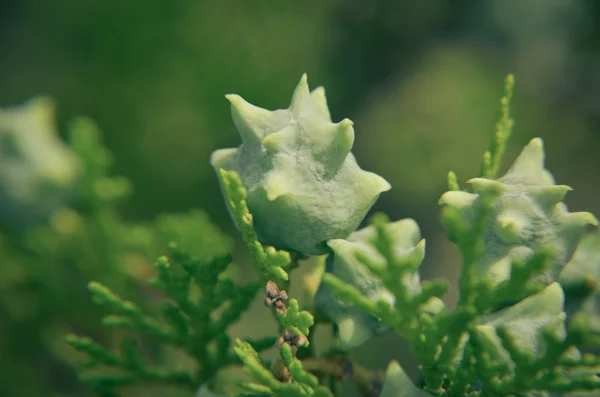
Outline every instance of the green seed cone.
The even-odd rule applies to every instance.
[[[354,141],[353,123],[347,118],[338,123],[332,123],[327,106],[324,90],[320,87],[310,93],[305,74],[295,90],[290,108],[271,111],[251,105],[239,96],[232,94],[226,96],[231,103],[233,120],[243,140],[240,148],[216,150],[211,157],[211,163],[215,169],[233,170],[237,172],[248,192],[247,205],[254,216],[256,230],[262,243],[283,249],[310,255],[319,255],[328,252],[325,241],[338,238],[344,238],[354,231],[381,193],[390,189],[390,184],[380,176],[361,169],[350,151]]]

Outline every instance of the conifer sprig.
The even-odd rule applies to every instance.
[[[289,277],[284,268],[291,263],[291,258],[289,253],[285,251],[279,251],[272,247],[264,248],[262,244],[258,241],[258,237],[253,225],[253,218],[246,203],[247,193],[238,175],[235,171],[228,171],[221,169],[217,172],[221,182],[228,207],[231,212],[242,235],[244,242],[248,248],[263,284],[272,279],[279,285],[281,281],[287,281]]]
[[[326,388],[322,386],[318,386],[318,381],[316,377],[303,369],[300,361],[293,356],[290,346],[286,344],[282,345],[281,353],[284,365],[287,367],[292,375],[290,383],[285,383],[276,378],[265,362],[261,359],[257,352],[248,344],[238,339],[235,343],[235,351],[244,364],[245,372],[254,379],[257,383],[251,383],[243,382],[239,385],[252,392],[255,396],[272,397],[333,397],[333,394]],[[236,397],[243,397],[245,394],[240,393]]]
[[[506,81],[505,94],[501,102],[501,116],[489,151],[485,154],[481,174],[485,179],[472,180],[477,194],[461,192],[454,172],[448,175],[449,194],[439,202],[444,204],[451,203],[443,208],[442,215],[450,240],[457,244],[463,260],[459,283],[460,295],[457,308],[451,313],[441,309],[435,316],[418,308],[430,299],[440,296],[444,292],[443,283],[424,284],[417,293],[402,288],[403,275],[416,272],[423,255],[415,261],[398,262],[393,255],[393,242],[385,232],[383,217],[374,221],[378,232],[372,243],[384,260],[383,265],[372,256],[357,251],[356,257],[395,297],[394,305],[368,298],[363,291],[338,279],[333,274],[324,274],[323,281],[337,296],[387,324],[410,342],[413,351],[421,363],[425,390],[436,396],[453,396],[476,395],[483,389],[490,393],[506,393],[518,395],[539,389],[563,391],[558,385],[569,384],[566,379],[554,376],[553,383],[542,386],[554,374],[567,349],[574,349],[578,335],[586,334],[570,327],[568,333],[551,333],[537,324],[550,321],[554,328],[563,326],[562,300],[556,298],[561,288],[554,283],[555,298],[551,299],[544,281],[557,265],[556,248],[564,256],[571,246],[538,244],[531,247],[532,255],[507,257],[496,266],[506,266],[507,275],[481,272],[481,259],[490,252],[489,240],[498,215],[499,198],[508,191],[505,185],[490,180],[496,177],[512,126],[509,109],[514,81],[510,75]],[[531,178],[540,178],[541,186],[554,185],[542,162],[541,141],[533,140],[503,180],[507,183],[533,183]],[[531,344],[545,344],[549,347],[539,359],[511,344],[509,327],[529,327]],[[576,239],[586,223],[596,223],[590,214],[568,214],[557,222],[570,222],[574,235],[565,238]],[[490,314],[508,305],[512,307],[498,313],[508,323],[513,312],[522,313],[508,328],[490,327]],[[589,366],[585,380],[574,381],[570,390],[595,387],[596,378],[591,376]],[[563,188],[550,186],[534,197],[551,197],[551,192]],[[517,303],[525,297],[537,302],[537,306]],[[543,365],[549,366],[547,375],[539,375]],[[553,205],[563,197],[556,195],[557,199],[546,204]],[[516,222],[508,218],[499,218],[501,222]],[[502,381],[497,377],[500,373],[506,374]],[[545,381],[531,381],[541,376]],[[511,229],[510,233],[517,233],[519,229]],[[487,342],[481,344],[482,334]],[[561,206],[556,213],[564,211]]]
[[[480,172],[480,177],[491,179],[496,179],[506,147],[506,144],[511,135],[514,122],[510,114],[510,108],[515,82],[513,74],[509,74],[505,79],[504,94],[500,101],[500,117],[496,125],[496,129],[490,144],[490,149],[484,154]]]
[[[532,139],[506,175],[496,179],[513,123],[509,109],[515,79],[508,75],[501,104],[501,116],[488,151],[484,154],[479,177],[468,181],[473,191],[461,190],[455,173],[448,173],[448,191],[441,199],[443,220],[450,240],[456,244],[463,260],[459,281],[460,295],[456,309],[450,313],[440,299],[447,289],[446,281],[420,281],[419,269],[425,255],[425,243],[414,220],[391,222],[383,215],[374,216],[370,226],[348,236],[317,243],[312,254],[328,252],[327,269],[320,283],[349,305],[330,305],[334,299],[312,281],[306,292],[311,304],[320,309],[347,343],[332,355],[296,354],[308,345],[315,320],[309,311],[301,310],[297,300],[288,296],[289,272],[298,266],[300,254],[263,246],[258,240],[272,229],[258,233],[247,204],[248,194],[237,172],[217,167],[239,149],[220,151],[213,160],[229,210],[252,257],[260,281],[239,287],[223,275],[232,258],[223,255],[204,262],[171,244],[168,257],[161,257],[155,264],[158,277],[149,283],[167,297],[161,317],[144,314],[146,310],[121,298],[100,283],[90,283],[93,300],[111,313],[102,322],[107,327],[136,332],[187,352],[197,362],[197,368],[182,371],[148,363],[135,339],[124,338],[118,355],[87,338],[68,336],[67,342],[90,357],[83,367],[95,370],[106,366],[120,371],[116,373],[87,372],[82,379],[103,397],[115,396],[117,387],[142,381],[180,385],[193,389],[210,383],[221,368],[240,361],[251,380],[238,383],[247,392],[236,396],[291,397],[335,397],[333,390],[320,385],[318,375],[324,373],[334,379],[354,378],[361,391],[382,397],[461,397],[548,396],[552,393],[599,390],[600,359],[593,355],[580,353],[580,347],[600,345],[588,314],[573,313],[565,308],[565,291],[555,279],[572,255],[588,224],[598,223],[590,213],[569,213],[561,202],[569,187],[554,184],[554,179],[544,167],[542,139]],[[396,361],[389,365],[383,385],[373,371],[365,371],[347,357],[345,351],[381,332],[381,322],[408,340],[419,362],[424,384],[417,388]],[[278,338],[231,342],[226,330],[245,312],[259,289],[264,287],[266,303],[279,323]],[[245,133],[257,133],[272,113],[250,108],[231,95],[236,121]],[[599,284],[594,271],[568,277],[567,289],[579,304],[591,302]],[[303,114],[294,103],[305,102],[323,113],[323,99],[319,90],[309,95],[304,77],[291,108],[295,118]],[[274,133],[264,139],[244,143],[274,148],[283,135]],[[266,191],[270,202],[280,198],[279,179],[270,181]],[[273,346],[279,348],[279,355],[272,363],[263,359],[259,352]],[[582,260],[598,263],[600,256],[588,245]],[[298,218],[292,220],[280,230],[294,229]],[[193,297],[191,287],[201,291],[198,298]],[[202,388],[204,395],[213,396],[208,388]],[[260,190],[249,188],[250,193],[261,195]],[[355,314],[359,308],[369,318]],[[270,237],[276,246],[280,236]],[[349,131],[347,122],[340,131]]]
[[[226,331],[248,308],[259,288],[258,282],[240,286],[235,285],[231,279],[222,276],[232,258],[225,256],[204,262],[180,250],[175,243],[169,246],[169,257],[163,256],[156,261],[157,278],[149,282],[151,286],[163,292],[168,299],[163,305],[161,317],[147,315],[134,303],[120,298],[108,288],[96,282],[90,283],[89,288],[93,301],[112,313],[102,320],[104,327],[133,331],[154,338],[164,345],[169,345],[183,350],[195,360],[197,368],[185,371],[172,369],[167,366],[156,366],[145,361],[136,344],[127,339],[122,343],[120,356],[85,337],[69,336],[66,342],[89,356],[89,360],[83,367],[111,367],[120,370],[117,374],[103,372],[82,375],[82,380],[101,395],[116,387],[128,384],[151,381],[162,384],[177,384],[195,390],[198,386],[212,381],[217,372],[234,361],[230,353],[230,339]],[[264,349],[272,340],[252,342],[258,349]],[[200,298],[193,298],[191,292],[196,287],[200,293]],[[221,314],[215,316],[217,309]]]
[[[313,375],[303,370],[301,363],[295,356],[298,349],[308,345],[308,335],[315,319],[309,312],[300,310],[298,300],[288,297],[287,292],[277,286],[277,281],[287,281],[289,276],[283,268],[291,263],[290,253],[283,251],[278,251],[271,247],[264,248],[258,240],[246,202],[246,192],[239,177],[235,171],[218,170],[227,203],[242,234],[244,240],[252,256],[261,280],[265,280],[265,305],[272,308],[283,334],[277,343],[281,353],[281,367],[273,371],[268,369],[254,348],[247,342],[236,340],[235,352],[246,367],[248,372],[257,383],[242,383],[243,387],[258,395],[289,397],[331,396],[331,394],[323,394],[327,389],[318,387],[318,379]]]

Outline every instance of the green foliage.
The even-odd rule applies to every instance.
[[[577,318],[576,315],[585,316],[586,322],[589,326],[588,331],[591,333],[587,336],[596,340],[600,337],[600,230],[589,234],[583,238],[571,260],[559,275],[558,279],[565,292],[565,310],[570,320]]]
[[[304,370],[300,361],[294,357],[289,345],[283,344],[281,350],[281,355],[283,363],[290,373],[293,380],[291,383],[285,383],[276,378],[253,348],[248,344],[237,339],[235,349],[236,353],[244,363],[246,372],[258,383],[242,383],[242,386],[250,391],[256,396],[271,397],[271,396],[290,397],[332,397],[333,395],[328,389],[322,386],[318,386],[318,379],[313,375]],[[244,394],[238,394],[238,397],[242,397]]]
[[[501,395],[509,395],[530,390],[542,390],[546,389],[563,392],[582,388],[589,390],[597,388],[600,384],[600,378],[594,375],[592,362],[582,360],[574,345],[579,342],[585,330],[581,324],[571,326],[567,332],[564,323],[566,315],[563,311],[563,292],[558,283],[553,283],[542,291],[527,298],[513,306],[483,318],[482,323],[476,327],[474,346],[474,354],[487,370],[482,372],[482,376],[487,378],[482,384],[489,384],[488,388]],[[572,377],[568,374],[572,366],[580,366],[592,371],[583,376]]]
[[[449,174],[449,192],[440,201],[445,206],[442,216],[451,240],[457,243],[463,257],[463,265],[459,281],[460,295],[457,307],[453,312],[425,313],[419,304],[442,293],[441,284],[433,283],[422,290],[432,292],[411,300],[402,277],[415,272],[422,258],[400,261],[393,254],[395,244],[399,245],[384,228],[385,220],[375,219],[379,232],[371,244],[385,260],[384,265],[378,264],[359,250],[354,250],[355,258],[375,277],[382,280],[396,298],[395,307],[383,300],[371,300],[358,289],[331,275],[324,275],[323,282],[341,298],[384,322],[409,341],[413,352],[420,361],[426,391],[439,396],[457,396],[483,394],[493,396],[518,395],[543,390],[560,392],[597,389],[600,381],[594,374],[595,360],[591,362],[568,356],[589,332],[585,321],[572,322],[567,330],[564,325],[563,292],[557,282],[532,296],[555,278],[571,256],[588,223],[596,224],[594,216],[587,213],[569,214],[560,201],[567,190],[553,185],[553,179],[543,167],[541,140],[534,140],[524,151],[508,173],[497,182],[480,178],[473,181],[476,194],[459,191],[455,175]],[[496,133],[491,151],[485,157],[482,174],[494,176],[512,123],[508,116],[508,104],[513,82],[509,76],[506,96],[502,99],[503,116]],[[514,218],[503,223],[507,211],[514,211],[516,217],[543,216],[544,210],[555,218],[546,224],[537,219],[531,225],[518,223]],[[510,308],[494,313],[503,303],[528,297]],[[502,257],[517,244],[524,244],[516,249],[520,254]],[[585,368],[579,377],[573,375],[572,367]],[[541,205],[541,210],[528,209],[527,205]],[[552,237],[535,233],[557,233]],[[503,270],[496,272],[489,262]]]
[[[113,395],[112,388],[138,382],[155,382],[163,384],[176,384],[195,390],[198,386],[210,381],[219,369],[231,363],[229,352],[230,339],[225,330],[247,310],[258,289],[258,283],[253,283],[243,286],[236,286],[231,279],[220,277],[230,263],[230,257],[218,257],[208,262],[203,262],[183,252],[175,245],[170,245],[170,258],[160,257],[155,265],[159,277],[150,281],[150,285],[164,293],[169,300],[163,304],[161,320],[146,314],[135,304],[121,299],[107,288],[97,283],[90,283],[89,287],[94,302],[113,313],[102,320],[104,326],[113,329],[133,330],[156,339],[163,345],[182,349],[194,359],[197,368],[193,372],[174,370],[168,367],[155,367],[143,360],[142,355],[134,340],[123,339],[120,355],[116,355],[87,338],[68,336],[67,343],[87,354],[90,359],[84,366],[90,368],[105,366],[118,368],[122,372],[114,375],[105,373],[83,376],[81,380],[101,395]],[[193,298],[193,288],[199,289],[199,297]],[[223,309],[217,318],[213,315],[219,308]]]
[[[230,355],[230,339],[226,332],[229,327],[249,306],[260,285],[254,282],[246,286],[235,286],[230,279],[220,277],[230,262],[229,257],[218,257],[205,263],[179,249],[174,243],[170,247],[170,260],[163,256],[155,263],[158,279],[150,281],[151,286],[163,292],[172,302],[166,303],[162,309],[162,320],[146,315],[132,302],[123,300],[99,283],[90,283],[90,289],[93,301],[114,313],[104,318],[103,326],[115,329],[133,330],[156,339],[162,346],[172,346],[181,349],[193,358],[197,368],[194,372],[176,371],[142,362],[139,353],[128,338],[124,340],[127,348],[121,348],[121,355],[116,355],[88,338],[68,337],[66,342],[91,357],[84,367],[114,367],[120,370],[118,374],[104,373],[81,376],[83,381],[101,395],[112,395],[114,387],[143,382],[153,382],[166,385],[173,384],[189,387],[193,390],[200,385],[209,384],[221,368],[236,363],[236,359]],[[235,352],[243,364],[255,363],[251,372],[261,384],[245,383],[244,387],[254,392],[277,383],[284,388],[271,390],[279,396],[286,396],[293,391],[298,396],[329,396],[323,393],[325,389],[316,387],[316,378],[302,369],[300,362],[293,357],[292,350],[306,344],[309,331],[314,322],[312,315],[305,311],[300,311],[298,301],[290,298],[284,310],[274,311],[282,329],[293,334],[281,344],[283,362],[295,382],[287,387],[272,375],[265,377],[266,369],[257,365],[257,351],[273,345],[273,340],[269,338],[262,341],[251,342],[236,340]],[[281,268],[291,262],[288,252],[276,251],[270,247],[266,249],[259,243],[252,225],[252,217],[247,209],[245,189],[235,173],[222,171],[223,185],[230,208],[241,226],[244,240],[254,257],[258,271],[266,277],[287,273]],[[195,285],[201,297],[194,301],[190,300],[190,288]],[[219,309],[223,310],[217,318],[214,314]],[[130,356],[137,358],[134,366]],[[297,336],[304,339],[299,344]]]
[[[501,99],[501,115],[499,120],[496,125],[496,130],[491,142],[490,149],[484,153],[483,160],[481,165],[480,176],[484,178],[495,179],[497,175],[506,148],[506,144],[511,135],[514,122],[510,115],[510,103],[512,98],[515,81],[514,76],[511,74],[506,77],[505,84],[505,90],[504,95]],[[458,190],[451,187],[448,190]]]
[[[288,275],[284,268],[291,262],[290,255],[287,251],[278,251],[271,247],[265,249],[260,243],[253,225],[253,217],[248,208],[246,201],[247,193],[238,176],[234,171],[227,171],[220,168],[219,176],[224,192],[228,206],[242,234],[242,237],[249,250],[255,265],[263,281],[273,278],[286,281],[288,280]]]
[[[85,285],[91,279],[110,286],[117,294],[124,294],[142,303],[141,308],[152,306],[155,299],[142,282],[152,271],[152,261],[165,250],[168,241],[176,240],[204,260],[226,253],[232,242],[211,223],[202,211],[197,210],[184,214],[161,214],[155,222],[136,223],[123,220],[120,207],[132,192],[131,184],[124,178],[111,175],[112,154],[102,145],[98,128],[90,119],[79,118],[69,124],[67,148],[74,156],[80,167],[79,177],[72,188],[71,199],[49,213],[47,221],[25,229],[13,229],[10,223],[2,223],[0,229],[0,251],[2,258],[0,269],[0,324],[9,324],[0,343],[0,372],[13,375],[0,377],[0,388],[8,395],[37,396],[52,388],[56,378],[72,379],[67,383],[76,384],[76,378],[68,366],[76,359],[71,349],[64,346],[64,334],[71,332],[90,333],[102,343],[113,344],[114,335],[109,331],[99,330],[96,323],[103,310],[89,301]],[[49,124],[43,128],[54,130],[53,120],[44,119]],[[37,126],[33,120],[28,121],[24,118],[20,124]],[[72,391],[62,391],[66,395],[84,392],[76,388]],[[40,131],[22,130],[25,137]],[[22,117],[39,117],[34,112]],[[44,138],[31,143],[43,144]],[[32,156],[22,158],[25,163]],[[33,366],[36,361],[44,365]]]
[[[332,396],[327,389],[317,387],[319,382],[316,377],[303,370],[300,361],[294,357],[298,348],[308,345],[308,335],[314,323],[313,315],[305,311],[300,311],[298,301],[294,299],[289,299],[286,293],[283,298],[280,291],[269,278],[274,276],[287,281],[288,273],[282,268],[290,263],[290,255],[283,251],[275,251],[271,246],[264,250],[252,225],[252,216],[249,212],[246,202],[247,194],[238,175],[232,171],[219,170],[221,181],[229,207],[241,229],[244,240],[253,257],[258,272],[267,280],[267,298],[272,300],[265,303],[273,307],[273,311],[284,334],[280,342],[282,364],[289,372],[290,383],[283,383],[274,376],[251,345],[238,339],[236,343],[235,352],[245,366],[246,370],[257,383],[243,383],[243,387],[259,396],[322,397]],[[282,306],[275,306],[270,302],[281,297],[284,301]]]
[[[425,254],[425,242],[414,219],[391,221],[383,214],[374,215],[369,226],[353,232],[380,192],[390,187],[381,177],[361,170],[350,152],[354,137],[351,121],[332,124],[322,88],[311,93],[303,76],[288,110],[266,111],[230,95],[233,117],[243,140],[241,148],[218,151],[211,157],[229,210],[252,259],[259,281],[239,285],[229,275],[231,245],[199,210],[186,214],[162,214],[155,222],[135,223],[123,220],[117,206],[132,192],[129,182],[109,174],[110,154],[101,146],[96,126],[85,118],[71,125],[70,147],[85,169],[75,188],[73,206],[54,210],[48,223],[27,231],[23,239],[0,238],[0,246],[11,263],[0,269],[6,276],[0,290],[2,311],[25,327],[51,328],[57,320],[67,323],[72,331],[65,342],[85,357],[79,379],[99,396],[113,397],[133,386],[171,386],[188,396],[339,397],[339,381],[352,380],[361,395],[385,397],[475,397],[593,395],[600,389],[600,358],[586,351],[600,346],[597,306],[600,258],[598,232],[586,235],[588,225],[598,225],[594,216],[585,212],[570,213],[562,201],[569,187],[557,184],[545,168],[542,141],[537,137],[528,144],[504,176],[497,177],[513,123],[508,110],[515,80],[509,75],[501,105],[501,115],[489,151],[485,153],[479,177],[468,181],[473,191],[461,190],[455,173],[448,173],[448,191],[440,198],[442,221],[463,258],[457,307],[451,312],[441,300],[448,286],[444,280],[422,281],[419,273]],[[361,366],[350,357],[352,349],[389,329],[408,341],[413,355],[419,360],[422,384],[414,384],[395,360],[388,366],[385,376]],[[276,321],[276,328],[261,340],[231,338],[232,327],[250,307],[259,290],[264,290],[264,303]],[[288,294],[293,270],[314,259],[307,278],[305,307]],[[318,355],[313,344],[316,324],[332,329],[332,348]],[[45,280],[36,290],[37,308],[27,311],[18,290],[24,283]],[[73,301],[73,280],[91,279],[88,288],[94,308],[86,301]],[[73,278],[40,278],[39,263],[66,271]],[[102,325],[108,332],[78,337],[92,329],[87,312],[92,316],[103,314]],[[235,387],[224,387],[222,373],[242,368],[247,378],[236,375]],[[26,354],[11,361],[21,372],[30,356]],[[271,348],[279,350],[270,361],[262,352]],[[34,349],[45,349],[40,337],[32,339]],[[4,389],[13,394],[19,389],[10,384]],[[149,270],[150,256],[160,256]],[[145,287],[140,280],[154,274]],[[346,198],[360,186],[360,194]],[[168,244],[168,257],[160,255]]]
[[[335,321],[340,330],[340,337],[343,349],[355,347],[373,336],[386,330],[377,319],[381,319],[402,335],[412,339],[416,337],[412,332],[420,317],[414,313],[427,313],[434,315],[443,309],[443,303],[437,298],[445,293],[446,285],[445,281],[427,282],[421,286],[419,279],[418,270],[425,253],[425,240],[421,239],[417,223],[410,219],[390,223],[384,215],[380,214],[374,218],[371,226],[353,233],[347,240],[331,240],[327,243],[333,251],[328,272],[323,278],[323,283],[328,289],[321,288],[317,296],[317,307]],[[332,291],[341,298],[352,302],[350,307],[335,299],[328,290]],[[372,317],[365,317],[363,313],[369,313]]]
[[[55,123],[54,104],[49,97],[37,97],[20,106],[0,108],[0,203],[0,224],[8,224],[14,228],[25,229],[45,220],[55,210],[68,201],[73,187],[80,175],[80,165],[72,150],[59,139]],[[38,200],[41,195],[45,200]]]

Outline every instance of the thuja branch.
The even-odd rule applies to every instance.
[[[231,364],[230,349],[231,341],[226,331],[247,309],[258,290],[259,284],[235,285],[231,279],[222,275],[232,260],[227,255],[205,262],[180,250],[176,244],[169,246],[169,257],[161,257],[155,263],[157,278],[149,281],[150,285],[165,294],[168,299],[164,304],[160,318],[146,314],[133,302],[122,299],[105,286],[92,282],[89,287],[93,301],[112,313],[102,320],[105,327],[124,330],[134,330],[157,340],[164,345],[170,345],[183,350],[195,360],[197,369],[193,372],[181,372],[147,363],[141,356],[136,344],[124,342],[118,355],[84,337],[68,336],[67,343],[88,356],[87,368],[103,366],[112,367],[120,371],[117,375],[102,373],[98,375],[83,375],[82,379],[99,393],[125,384],[150,381],[166,384],[180,384],[195,387],[212,381],[218,371]],[[201,296],[193,300],[190,291],[192,285],[201,291]],[[257,349],[262,349],[261,343],[255,343]]]
[[[492,179],[496,178],[506,148],[506,144],[511,135],[514,122],[510,115],[510,106],[515,82],[513,74],[509,74],[505,79],[504,94],[500,101],[500,110],[501,114],[496,126],[496,130],[491,141],[490,148],[484,155],[480,172],[480,176],[485,178]]]
[[[270,280],[274,281],[278,285],[282,282],[287,281],[289,277],[288,274],[284,268],[290,266],[291,262],[291,258],[289,253],[285,251],[279,251],[272,247],[268,247],[265,249],[258,239],[254,226],[253,217],[249,210],[246,202],[247,192],[240,179],[238,174],[234,171],[228,171],[220,169],[218,173],[225,194],[227,204],[240,230],[243,239],[252,257],[261,281],[264,286]]]

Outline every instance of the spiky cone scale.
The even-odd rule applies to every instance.
[[[13,227],[27,227],[31,224],[45,220],[51,213],[66,202],[81,171],[81,165],[72,150],[61,141],[56,131],[54,105],[51,99],[46,97],[36,97],[19,106],[0,108],[0,222]]]
[[[514,305],[496,312],[484,315],[471,333],[463,333],[460,352],[453,360],[453,365],[459,367],[463,359],[464,349],[471,337],[475,338],[475,347],[481,356],[481,361],[477,364],[488,372],[492,369],[501,376],[507,375],[514,376],[521,368],[518,366],[523,364],[518,357],[511,356],[504,343],[509,341],[521,358],[541,358],[554,347],[548,343],[562,343],[567,335],[565,320],[566,315],[563,310],[564,300],[564,294],[559,284],[554,282],[538,293],[531,295]],[[546,329],[552,330],[553,342],[548,341],[544,335]],[[580,353],[575,349],[564,353],[571,357]],[[484,382],[486,390],[490,387],[495,388],[487,378]],[[537,394],[531,392],[526,392],[526,386],[522,395],[533,396]],[[480,389],[483,381],[477,380],[474,384]],[[543,392],[543,397],[548,394]]]
[[[430,396],[430,394],[416,387],[410,378],[397,361],[393,361],[387,366],[383,387],[379,396],[382,397],[425,397]]]
[[[558,277],[559,282],[565,291],[566,302],[565,303],[565,310],[568,316],[572,316],[579,313],[584,315],[587,323],[588,330],[596,335],[600,335],[600,229],[585,236],[581,241],[571,260],[565,267]]]
[[[328,241],[328,245],[334,252],[327,258],[326,271],[333,274],[342,281],[358,289],[362,295],[374,302],[381,300],[393,307],[395,302],[394,294],[385,288],[382,279],[372,274],[357,258],[357,253],[373,259],[382,269],[386,266],[386,261],[372,244],[377,234],[376,227],[372,225],[355,232],[346,239],[336,239]],[[325,315],[338,325],[341,349],[351,349],[390,329],[378,319],[363,312],[353,304],[340,301],[327,286],[321,284],[315,298],[315,305]],[[411,219],[405,219],[384,225],[393,240],[394,253],[399,260],[413,258],[416,254],[421,260],[424,256],[425,240],[421,239],[419,228],[415,221]],[[406,274],[401,281],[410,295],[416,294],[421,291],[419,275],[415,272]],[[432,298],[430,308],[436,308],[436,298]]]
[[[523,150],[507,173],[497,180],[476,178],[469,181],[474,192],[458,191],[450,191],[441,196],[439,203],[459,213],[469,229],[473,227],[480,208],[482,195],[489,193],[498,195],[492,206],[489,223],[486,228],[483,254],[478,265],[479,275],[487,274],[496,284],[509,278],[511,262],[515,259],[526,259],[537,249],[548,246],[552,252],[552,265],[536,280],[548,284],[555,280],[561,270],[571,258],[578,243],[589,225],[598,225],[597,219],[591,214],[587,212],[570,213],[561,201],[571,188],[564,185],[556,185],[552,176],[544,167],[544,156],[543,143],[540,138],[534,138]],[[451,222],[449,217],[444,219],[450,235],[455,235],[456,224]]]
[[[483,317],[482,323],[476,327],[475,335],[490,360],[500,363],[509,371],[505,380],[519,376],[523,371],[531,373],[529,365],[533,365],[539,373],[552,367],[554,381],[548,381],[548,386],[562,378],[561,382],[566,386],[573,381],[572,390],[563,392],[525,391],[529,388],[525,383],[522,395],[533,397],[585,397],[598,396],[598,390],[587,391],[576,386],[577,382],[598,385],[600,368],[596,365],[596,358],[592,355],[592,362],[587,362],[579,349],[572,345],[564,351],[560,347],[572,330],[567,331],[564,308],[565,298],[564,292],[558,282],[554,282],[541,291],[530,296],[513,306]],[[557,359],[556,352],[558,344],[561,360],[579,364],[580,365],[562,367],[551,364]],[[521,381],[527,383],[535,379],[522,377]],[[507,350],[507,344],[512,346],[513,352]]]
[[[539,293],[529,296],[520,302],[510,307],[483,317],[480,324],[476,328],[479,333],[486,334],[490,332],[494,334],[493,341],[501,351],[502,344],[495,334],[498,328],[504,327],[508,335],[513,337],[516,348],[533,356],[541,355],[547,349],[546,342],[542,336],[542,329],[549,325],[556,334],[557,339],[562,340],[566,337],[566,329],[564,323],[565,318],[564,307],[564,292],[558,283],[554,282]],[[508,356],[504,357],[508,360]]]
[[[241,147],[217,150],[211,155],[211,164],[216,169],[233,170],[237,172],[248,192],[247,204],[254,217],[256,231],[263,244],[311,255],[320,255],[328,252],[325,241],[338,238],[344,238],[354,231],[381,193],[390,189],[390,184],[380,176],[361,169],[350,151],[354,141],[353,123],[347,118],[338,123],[332,123],[323,88],[310,91],[304,74],[294,92],[289,108],[270,111],[250,104],[237,95],[231,94],[226,97],[231,103],[232,117],[242,139]]]

